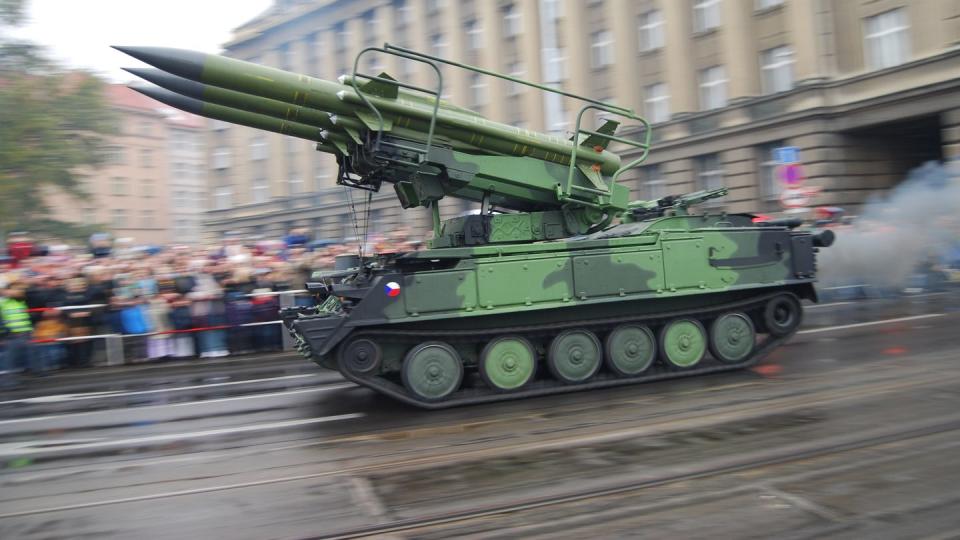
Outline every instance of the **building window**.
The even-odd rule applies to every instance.
[[[250,146],[250,159],[259,161],[267,158],[268,150],[268,146],[265,134],[257,133],[251,141]]]
[[[525,74],[523,65],[520,61],[510,62],[508,67],[509,75],[515,78],[522,79]],[[508,95],[512,96],[516,96],[522,93],[524,85],[512,81],[508,81]]]
[[[290,195],[295,195],[299,194],[303,192],[303,181],[299,174],[293,172],[288,179],[288,187]]]
[[[114,228],[125,228],[127,225],[127,213],[125,209],[113,209],[111,213],[111,223]]]
[[[191,205],[188,194],[186,191],[179,190],[174,192],[173,197],[173,203],[175,208],[178,209],[188,208]]]
[[[111,188],[111,194],[121,196],[127,194],[127,182],[126,178],[120,177],[112,177],[110,182]]]
[[[612,41],[611,32],[607,30],[603,30],[591,34],[591,64],[594,69],[606,67],[612,63]]]
[[[714,66],[700,71],[699,76],[700,100],[702,110],[708,110],[723,107],[727,104],[726,89],[727,80],[723,66]]]
[[[289,71],[293,69],[294,61],[294,51],[291,43],[285,43],[279,46],[278,55],[281,69]]]
[[[150,198],[154,196],[154,183],[152,179],[144,179],[141,186],[141,193],[143,197]]]
[[[469,51],[477,51],[483,47],[483,37],[482,28],[476,19],[466,22],[466,29],[467,43]]]
[[[897,8],[865,19],[865,41],[868,67],[872,69],[881,69],[898,65],[907,61],[910,55],[909,28],[905,9]]]
[[[446,43],[443,34],[434,34],[431,38],[431,44],[432,54],[437,57],[444,58],[446,55]]]
[[[512,38],[520,34],[522,30],[521,25],[521,15],[518,9],[512,4],[508,4],[502,9],[503,27],[504,38]]]
[[[226,131],[229,127],[229,123],[223,121],[217,120],[212,120],[211,125],[212,129],[217,132],[221,132]]]
[[[154,210],[143,210],[141,217],[141,227],[146,228],[151,228],[155,227],[154,218]]]
[[[647,165],[642,168],[643,188],[644,196],[646,200],[654,201],[659,200],[669,195],[667,182],[662,173],[660,165]]]
[[[152,167],[152,151],[149,149],[141,149],[141,166],[147,168]]]
[[[220,147],[213,152],[212,163],[214,169],[226,169],[230,167],[231,157],[231,152],[229,148],[225,147]]]
[[[669,98],[666,83],[656,83],[645,87],[645,111],[647,119],[650,123],[655,123],[664,122],[670,119]]]
[[[394,0],[394,6],[397,23],[400,25],[406,25],[412,23],[412,7],[408,1],[404,0]]]
[[[697,190],[709,190],[718,189],[724,187],[723,178],[723,173],[718,155],[716,154],[709,154],[695,158],[696,162],[697,186]]]
[[[792,51],[789,46],[781,46],[761,51],[761,67],[763,91],[767,94],[789,91],[793,86],[793,65],[794,61]]]
[[[755,0],[755,10],[759,11],[768,9],[779,6],[783,4],[783,0]]]
[[[252,187],[252,203],[266,203],[270,198],[270,188],[268,180],[264,177],[259,177],[254,179]]]
[[[142,120],[140,124],[140,135],[143,136],[148,137],[152,135],[153,123],[147,120]]]
[[[117,165],[121,164],[125,164],[126,153],[125,152],[125,148],[121,146],[109,146],[106,151],[106,162],[109,164],[113,164]]]
[[[479,73],[473,73],[471,76],[471,83],[470,87],[471,93],[471,102],[472,106],[477,107],[482,106],[486,104],[486,83],[483,75]]]
[[[693,7],[694,13],[694,33],[700,33],[715,29],[720,25],[720,0],[696,0]]]
[[[639,24],[639,49],[641,52],[654,50],[663,47],[664,43],[664,30],[662,16],[660,10],[654,10],[641,14]]]
[[[443,8],[443,4],[444,4],[443,0],[427,0],[426,10],[428,14],[435,14],[439,12]]]
[[[774,153],[776,149],[786,145],[781,141],[768,143],[758,147],[758,157],[760,177],[760,186],[761,196],[767,200],[773,200],[779,198],[781,192],[783,187],[781,182],[777,176],[777,168],[779,164],[775,157]]]
[[[365,27],[365,43],[367,46],[371,46],[376,42],[376,38],[378,34],[378,23],[373,11],[371,10],[364,15]]]
[[[232,205],[232,186],[220,186],[215,189],[214,194],[214,200],[213,202],[215,210],[222,210],[229,209]]]

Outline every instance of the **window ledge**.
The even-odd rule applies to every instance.
[[[763,8],[758,8],[753,11],[754,16],[766,16],[774,13],[783,10],[785,4],[781,3],[776,5]]]
[[[719,27],[714,27],[707,29],[693,32],[693,37],[696,39],[703,38],[718,32]]]

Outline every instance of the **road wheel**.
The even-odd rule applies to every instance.
[[[548,353],[548,365],[551,372],[557,379],[570,384],[584,382],[593,376],[599,368],[602,360],[602,351],[600,342],[594,333],[586,330],[568,330],[555,337],[551,343]]]
[[[682,368],[688,368],[696,365],[703,357],[707,348],[706,334],[703,326],[700,322],[693,319],[678,319],[668,323],[660,332],[660,348],[664,359],[671,365]]]
[[[802,308],[798,299],[793,294],[781,294],[768,301],[764,309],[763,316],[764,328],[772,335],[778,337],[785,336],[793,332],[800,324],[802,320]]]
[[[490,388],[506,392],[520,389],[533,379],[536,371],[536,355],[533,347],[527,339],[519,336],[498,337],[487,344],[482,351],[480,357],[480,373],[482,378]]]
[[[622,325],[617,327],[607,336],[604,353],[607,366],[620,376],[635,376],[648,369],[655,359],[657,350],[656,341],[653,333],[647,326],[637,325]]]
[[[756,341],[756,333],[751,319],[743,313],[735,312],[722,315],[711,324],[709,349],[714,358],[723,362],[732,363],[739,362],[749,357],[754,348]]]
[[[378,373],[382,364],[383,355],[381,347],[375,341],[365,338],[360,338],[352,340],[339,349],[339,364],[341,368],[351,373],[362,375],[373,374]]]
[[[463,366],[460,356],[452,346],[442,342],[435,341],[419,344],[408,352],[404,359],[402,371],[402,379],[405,387],[419,398],[428,401],[434,401],[443,399],[458,389],[463,377]]]

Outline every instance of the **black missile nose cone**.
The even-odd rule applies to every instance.
[[[203,103],[195,99],[180,95],[170,91],[154,86],[135,84],[128,85],[129,88],[150,98],[178,109],[195,114],[202,115]]]
[[[182,95],[202,100],[204,96],[204,90],[207,85],[170,74],[157,68],[122,68],[126,71],[160,87]]]
[[[112,48],[169,73],[192,80],[200,81],[203,69],[207,54],[199,52],[181,49],[161,47],[112,46]]]

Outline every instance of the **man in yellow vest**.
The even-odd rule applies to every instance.
[[[24,368],[28,365],[31,345],[32,325],[25,300],[25,287],[18,283],[12,283],[0,292],[0,385],[6,385],[15,382],[13,376],[16,371]]]

